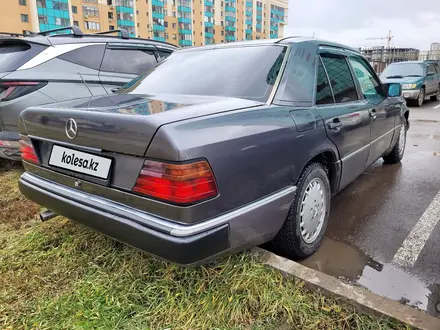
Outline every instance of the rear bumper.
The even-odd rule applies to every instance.
[[[1,131],[0,134],[0,158],[4,158],[12,160],[21,160],[20,150],[19,143],[19,133],[17,132]]]
[[[115,239],[172,262],[183,265],[193,265],[209,261],[224,254],[260,244],[274,236],[279,229],[272,226],[257,228],[250,226],[246,229],[250,221],[256,226],[259,222],[258,215],[266,217],[268,213],[281,218],[293,199],[296,188],[290,187],[249,205],[222,215],[194,225],[182,225],[155,216],[119,203],[44,179],[29,173],[24,173],[19,181],[20,190],[25,196],[39,204],[61,215],[78,222]],[[245,228],[247,232],[246,237],[242,237]]]

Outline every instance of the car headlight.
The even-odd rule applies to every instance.
[[[402,89],[416,89],[417,85],[418,84],[402,84]]]

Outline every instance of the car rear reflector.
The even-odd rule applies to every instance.
[[[22,160],[36,164],[39,164],[38,158],[35,152],[35,150],[29,138],[25,136],[21,136],[21,138],[19,142],[21,155]]]
[[[216,196],[218,191],[214,176],[210,167],[207,161],[201,160],[190,163],[180,164],[174,164],[150,160],[146,160],[140,173],[135,185],[132,190],[136,193],[157,198],[169,202],[179,204],[192,204]]]

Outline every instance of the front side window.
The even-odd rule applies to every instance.
[[[437,73],[436,72],[433,64],[429,64],[427,71],[427,72],[429,75],[433,75]]]
[[[336,103],[341,103],[350,102],[358,100],[357,89],[349,68],[348,64],[345,57],[341,55],[329,54],[321,54],[322,60],[328,74]]]
[[[157,63],[156,58],[153,51],[144,50],[138,49],[107,49],[104,56],[103,62],[101,67],[101,71],[121,73],[134,74],[139,75],[145,73],[150,68]]]
[[[161,62],[128,88],[121,89],[120,93],[147,94],[155,94],[166,93],[192,95],[222,96],[249,99],[264,102],[268,100],[283,61],[286,47],[284,46],[273,45],[269,46],[254,46],[218,48],[174,52],[167,60]],[[123,66],[131,61],[123,61]]]
[[[350,56],[349,60],[352,66],[355,76],[358,81],[363,95],[366,99],[370,99],[374,98],[381,97],[380,90],[380,84],[377,80],[373,74],[370,69],[362,58],[358,56]]]
[[[316,90],[316,104],[318,105],[329,104],[333,104],[334,100],[333,96],[327,76],[321,61],[319,58],[318,65],[317,73]]]

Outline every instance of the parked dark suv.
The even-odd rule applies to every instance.
[[[124,30],[110,31],[92,35],[84,35],[77,26],[70,27],[26,35],[6,34],[0,35],[0,157],[20,160],[18,141],[19,137],[17,124],[20,112],[28,107],[83,97],[110,94],[114,90],[128,82],[171,54],[177,47],[167,43],[150,40],[138,39],[130,39],[128,33]],[[52,34],[72,31],[68,34]],[[120,35],[110,35],[118,32]]]
[[[131,245],[171,261],[186,265],[210,261],[223,255],[268,242],[276,253],[292,258],[304,258],[316,251],[323,237],[328,221],[331,197],[352,182],[369,166],[381,158],[388,163],[398,163],[404,155],[409,112],[401,96],[401,84],[383,84],[364,57],[358,51],[335,43],[309,38],[287,38],[212,45],[179,50],[111,96],[78,99],[51,105],[27,108],[20,116],[21,147],[25,172],[18,183],[24,196],[52,210],[43,214],[43,220],[60,214]]]

